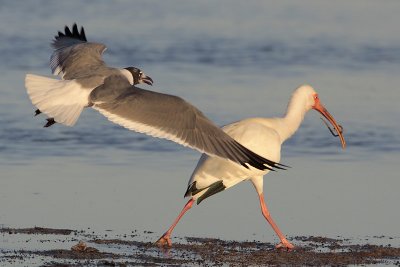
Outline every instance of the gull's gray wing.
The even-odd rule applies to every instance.
[[[79,32],[77,25],[73,24],[72,31],[66,25],[65,29],[65,33],[60,32],[56,35],[52,45],[55,50],[51,56],[50,63],[51,68],[54,75],[59,75],[68,80],[77,78],[84,77],[105,66],[105,63],[102,58],[102,55],[106,48],[105,44],[87,42],[83,26]]]
[[[209,120],[195,107],[181,98],[174,96],[141,89],[130,85],[128,81],[120,76],[111,76],[105,79],[104,84],[94,89],[88,98],[93,104],[93,108],[97,110],[105,116],[111,121],[134,131],[144,133],[156,137],[168,139],[185,146],[187,146],[207,154],[224,158],[229,159],[242,165],[247,168],[246,163],[258,169],[265,170],[263,169],[282,168],[283,165],[279,164],[264,158],[246,148],[237,142]]]

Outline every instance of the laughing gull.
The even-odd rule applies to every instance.
[[[131,130],[152,136],[167,139],[209,155],[228,159],[247,168],[253,167],[262,170],[283,169],[287,166],[272,161],[260,156],[238,143],[207,118],[195,107],[179,97],[141,89],[135,86],[139,81],[135,82],[131,68],[121,69],[107,67],[101,57],[106,48],[103,44],[87,42],[83,27],[79,32],[75,23],[71,32],[67,26],[64,33],[59,32],[53,43],[55,50],[51,58],[51,67],[54,74],[62,76],[63,81],[29,74],[26,77],[26,87],[33,104],[41,111],[58,122],[71,126],[75,123],[84,107],[91,107],[97,110],[111,121]],[[152,84],[152,79],[142,73],[141,80],[145,83]]]
[[[89,106],[88,97],[91,91],[96,87],[102,84],[105,78],[111,75],[119,75],[127,80],[131,84],[137,84],[144,83],[152,85],[153,81],[150,77],[145,75],[140,69],[133,67],[129,67],[122,69],[108,67],[102,59],[102,55],[106,48],[105,44],[88,42],[83,27],[79,31],[77,25],[74,24],[71,31],[69,27],[65,25],[65,33],[58,32],[51,46],[55,49],[50,60],[50,64],[53,74],[60,76],[62,80],[54,79],[31,74],[26,75],[25,83],[29,97],[34,105],[38,108],[35,113],[35,116],[43,112],[50,117],[44,127],[48,127],[57,122],[70,126],[75,124],[84,107]]]

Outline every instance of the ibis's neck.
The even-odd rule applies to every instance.
[[[281,119],[281,122],[282,126],[280,130],[280,134],[282,143],[293,135],[297,130],[300,126],[302,122],[307,111],[305,107],[305,101],[301,99],[293,97],[289,103],[288,106],[285,116]]]

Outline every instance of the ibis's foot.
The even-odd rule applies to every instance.
[[[172,247],[172,242],[170,238],[169,234],[165,233],[167,234],[165,234],[157,240],[155,244],[160,247]]]
[[[289,251],[290,250],[294,248],[294,244],[293,246],[289,241],[285,240],[282,241],[277,245],[276,246],[277,249],[285,249]]]

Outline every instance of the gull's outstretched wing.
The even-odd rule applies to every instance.
[[[160,138],[164,138],[207,154],[220,157],[231,160],[247,168],[247,164],[261,170],[274,168],[283,169],[283,165],[274,162],[264,158],[246,148],[225,133],[207,118],[195,107],[179,97],[150,91],[141,89],[130,85],[127,80],[120,76],[110,76],[105,80],[104,84],[93,90],[89,97],[94,109],[96,109],[111,121],[134,131]]]
[[[101,68],[106,65],[102,58],[102,55],[106,48],[105,44],[97,43],[87,42],[86,35],[82,26],[79,32],[77,25],[74,24],[71,31],[68,26],[65,26],[65,33],[60,32],[56,35],[52,45],[55,50],[51,56],[50,63],[51,68],[54,75],[60,75],[63,79],[67,79],[69,80],[77,78],[84,77],[89,73],[93,73],[97,69]]]

